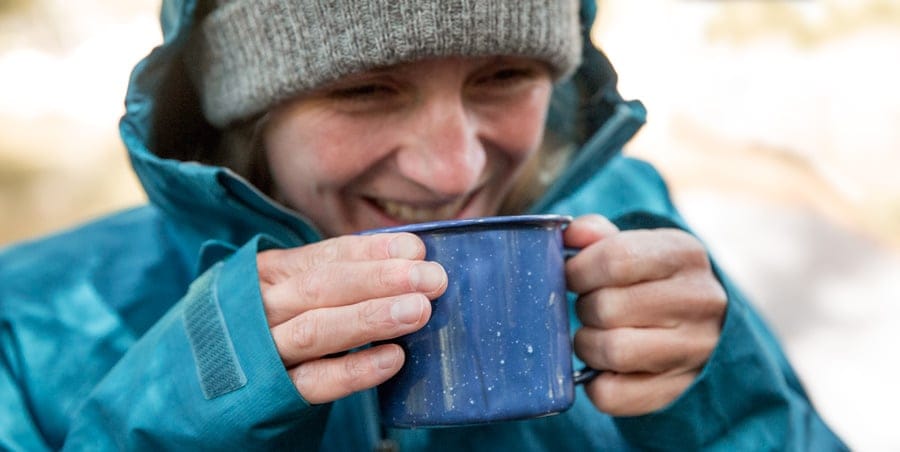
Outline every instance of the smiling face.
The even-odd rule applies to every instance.
[[[416,222],[495,215],[524,165],[540,146],[552,87],[551,77],[541,61],[507,57],[470,57],[433,59],[377,70],[345,78],[274,109],[262,134],[274,188],[274,196],[287,206],[304,214],[328,237],[370,229]]]

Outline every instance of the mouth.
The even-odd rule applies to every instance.
[[[421,203],[414,203],[401,201],[372,198],[367,198],[367,201],[379,210],[385,216],[398,223],[415,223],[446,220],[458,218],[474,196],[474,194],[470,195],[452,202],[435,204]]]

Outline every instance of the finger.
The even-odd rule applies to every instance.
[[[574,248],[583,248],[602,239],[613,235],[617,233],[618,229],[613,223],[603,216],[592,214],[579,217],[572,221],[566,228],[564,232],[564,242],[566,246]]]
[[[359,391],[368,389],[383,383],[399,371],[404,361],[404,354],[400,346],[395,344],[384,344],[345,355],[337,358],[323,359],[304,363],[287,371],[298,391],[309,404],[320,404],[334,401]]]
[[[272,249],[257,254],[257,264],[261,285],[273,285],[290,278],[294,275],[327,263],[343,261],[358,261],[388,259],[390,258],[422,260],[425,256],[425,248],[421,239],[411,233],[397,233],[393,234],[376,234],[365,236],[343,236],[291,249]]]
[[[437,298],[447,287],[447,274],[441,265],[434,262],[398,259],[370,261],[326,263],[302,273],[279,284],[262,289],[262,295],[265,311],[270,325],[276,325],[306,311],[319,308],[343,306],[370,299],[380,298],[415,292],[419,292],[432,299]]]
[[[646,372],[653,373],[662,373],[678,369],[685,370],[701,367],[708,359],[718,340],[718,328],[704,324],[688,329],[636,328],[619,328],[611,330],[602,330],[594,328],[582,328],[577,331],[574,338],[574,351],[579,358],[592,368],[620,373]]]
[[[611,372],[603,372],[585,386],[586,393],[594,405],[601,411],[613,416],[634,416],[646,414],[663,409],[679,397],[691,384],[698,374],[697,370],[659,375],[655,374],[622,374]]]
[[[566,263],[566,275],[570,290],[581,294],[604,287],[629,285],[643,281],[666,278],[680,271],[699,268],[708,269],[710,265],[705,248],[697,239],[685,232],[675,229],[657,229],[626,231],[616,234],[585,248]]]
[[[576,311],[582,325],[602,329],[610,329],[624,327],[648,327],[675,328],[685,322],[698,322],[708,319],[720,319],[724,313],[727,296],[721,285],[710,273],[693,272],[686,275],[659,280],[643,282],[623,287],[605,287],[581,296],[576,303]]]
[[[390,298],[374,300],[343,307],[310,310],[271,329],[278,352],[287,368],[299,363],[355,348],[374,341],[394,338],[417,330],[424,326],[431,314],[431,305],[427,298],[420,294],[414,293]]]

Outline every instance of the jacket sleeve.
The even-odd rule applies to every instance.
[[[135,343],[93,390],[75,414],[64,444],[65,450],[254,450],[286,447],[317,450],[321,441],[330,405],[312,406],[303,400],[291,382],[275,349],[264,314],[257,279],[256,256],[261,240],[257,238],[208,270],[193,282],[186,296]]]
[[[36,424],[31,417],[28,405],[23,397],[19,383],[14,376],[16,374],[13,361],[6,359],[8,350],[0,350],[0,368],[0,418],[2,422],[0,426],[0,450],[47,451],[51,450],[47,445]],[[10,338],[7,325],[0,323],[0,346],[8,347]]]
[[[719,342],[701,373],[688,390],[666,408],[648,415],[614,419],[623,437],[642,450],[807,450],[826,451],[847,450],[846,446],[828,427],[816,411],[773,334],[752,306],[731,281],[713,263],[716,276],[727,291],[727,307]],[[618,216],[614,221],[623,229],[672,227],[690,231],[672,204],[664,183],[650,166],[630,159],[621,159],[622,171],[632,179],[645,180],[643,197],[656,200],[642,205],[648,210],[634,210]]]

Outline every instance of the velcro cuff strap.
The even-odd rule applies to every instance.
[[[241,388],[247,383],[247,379],[239,363],[218,301],[216,280],[222,264],[218,264],[205,273],[192,284],[184,311],[183,319],[185,328],[195,362],[197,372],[204,396],[209,400]]]

